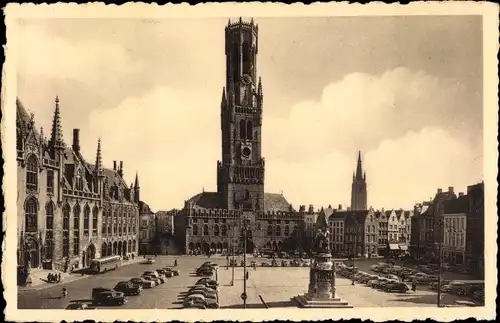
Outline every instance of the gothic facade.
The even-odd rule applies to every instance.
[[[229,245],[240,244],[246,232],[247,251],[251,252],[255,247],[260,248],[279,249],[280,244],[298,230],[302,220],[301,213],[295,211],[282,194],[264,193],[265,161],[261,153],[263,116],[263,89],[261,79],[257,73],[258,35],[259,28],[253,21],[245,22],[240,17],[239,21],[229,22],[225,29],[226,85],[223,89],[220,110],[221,121],[222,157],[217,163],[217,192],[203,192],[194,196],[185,202],[184,209],[175,218],[176,233],[184,233],[182,241],[186,252],[192,250],[220,252],[228,249]]]
[[[351,210],[355,211],[362,210],[368,210],[367,205],[367,190],[366,173],[367,172],[363,173],[362,168],[361,151],[360,153],[359,151],[356,171],[355,175],[353,172],[352,192],[351,193]]]
[[[95,163],[90,163],[85,160],[80,149],[79,129],[73,129],[73,145],[68,148],[63,139],[59,101],[56,97],[55,109],[50,137],[46,138],[43,133],[43,127],[37,132],[33,114],[29,115],[21,102],[17,100],[16,130],[17,134],[17,210],[18,265],[66,270],[70,267],[76,268],[88,266],[91,259],[115,254],[124,255],[137,252],[138,204],[140,190],[137,177],[134,185],[127,186],[123,178],[123,161],[118,168],[115,160],[113,169],[104,168],[102,164],[101,147],[100,139],[98,142]]]

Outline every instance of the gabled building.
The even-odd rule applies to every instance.
[[[467,196],[462,193],[459,193],[459,198],[452,200],[448,200],[444,202],[443,221],[443,239],[442,243],[443,251],[443,261],[451,265],[458,266],[465,266],[466,237],[467,221],[467,215],[469,207],[468,203],[469,201]]]
[[[350,256],[354,255],[357,257],[367,257],[376,256],[378,253],[378,220],[372,207],[368,210],[360,211],[355,211],[335,212],[338,213],[345,213],[345,222],[344,245],[345,247],[344,252]]]
[[[388,254],[388,219],[387,212],[383,209],[380,211],[376,211],[375,214],[376,218],[377,216],[379,230],[378,231],[378,254],[382,256],[387,256]]]
[[[466,267],[469,269],[479,277],[484,278],[485,240],[485,233],[484,192],[484,183],[482,182],[467,187],[468,208],[466,232],[466,242],[465,259]]]
[[[328,220],[328,225],[330,233],[330,249],[333,255],[342,255],[344,252],[344,241],[346,213],[342,212],[342,208],[339,204],[339,208],[329,215]]]
[[[115,161],[112,169],[104,168],[102,160],[101,141],[97,141],[97,149],[94,162],[87,162],[80,146],[79,129],[74,129],[72,146],[68,147],[63,139],[62,124],[59,99],[56,98],[50,137],[46,138],[41,127],[39,131],[35,128],[34,114],[29,115],[20,100],[16,100],[16,133],[18,194],[17,203],[18,214],[17,237],[17,259],[18,265],[25,266],[50,268],[65,271],[71,268],[88,267],[92,259],[110,255],[124,255],[137,253],[138,237],[138,207],[140,187],[125,183],[123,161],[118,166]]]

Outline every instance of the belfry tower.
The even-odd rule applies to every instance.
[[[225,29],[226,79],[226,86],[222,89],[221,112],[222,158],[217,164],[217,180],[218,192],[221,198],[221,206],[228,209],[259,210],[264,210],[264,176],[265,164],[261,154],[261,143],[263,96],[261,79],[257,77],[258,31],[258,27],[253,20],[246,22],[241,19],[235,22],[229,21]]]
[[[353,172],[352,192],[351,195],[351,210],[367,210],[367,192],[366,175],[366,171],[364,174],[362,170],[361,151],[358,154],[357,166],[355,175]]]

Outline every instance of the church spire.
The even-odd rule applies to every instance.
[[[358,155],[357,165],[356,174],[356,180],[361,180],[363,179],[362,164],[361,156],[361,152],[359,150]]]
[[[140,188],[139,183],[138,177],[138,173],[136,172],[135,182],[134,186],[137,190],[138,189]]]
[[[224,110],[227,106],[226,94],[226,90],[224,86],[222,90],[221,106],[221,110]]]
[[[56,96],[55,101],[55,108],[52,126],[51,139],[51,144],[53,148],[58,148],[62,149],[64,147],[63,136],[61,121],[59,105],[59,100],[58,96]]]
[[[102,175],[102,161],[101,144],[101,140],[99,137],[98,141],[95,166],[98,176]]]

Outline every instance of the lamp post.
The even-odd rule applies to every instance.
[[[439,236],[438,248],[439,246],[438,255],[439,255],[438,262],[438,280],[437,303],[437,308],[442,306],[441,301],[442,291],[441,293],[442,284],[443,278],[442,280],[443,272],[443,260],[444,256],[443,253],[444,235],[445,229],[448,233],[457,232],[453,227],[446,226],[444,222],[444,217],[442,214],[438,220]]]

